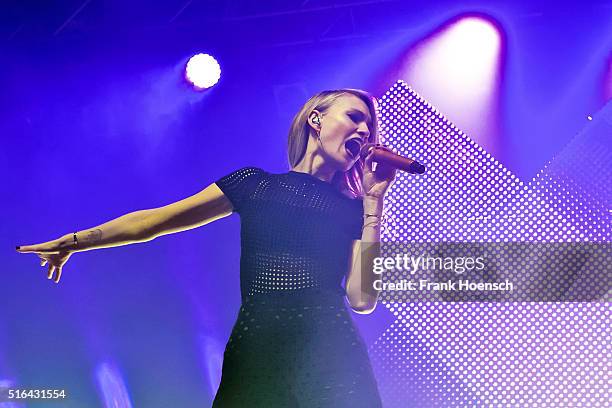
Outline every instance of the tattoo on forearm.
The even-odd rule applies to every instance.
[[[85,238],[85,241],[91,243],[95,243],[100,241],[102,237],[102,231],[99,229],[95,229],[93,230],[87,231]]]

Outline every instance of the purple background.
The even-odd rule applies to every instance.
[[[273,172],[286,171],[286,135],[292,115],[310,95],[322,89],[348,87],[369,89],[379,96],[399,78],[389,74],[393,65],[414,46],[458,15],[477,11],[495,19],[504,33],[496,138],[499,161],[522,179],[530,179],[587,124],[586,116],[599,110],[611,95],[612,4],[604,1],[566,2],[520,1],[498,5],[490,2],[308,1],[200,1],[126,2],[95,1],[3,2],[0,8],[0,82],[2,204],[1,233],[3,272],[0,288],[0,380],[23,386],[67,389],[71,396],[66,406],[104,406],[104,393],[128,396],[134,406],[206,406],[212,399],[218,379],[219,360],[239,306],[239,218],[234,216],[198,229],[137,245],[76,254],[67,262],[60,286],[48,281],[35,256],[15,254],[13,246],[41,242],[96,225],[132,211],[161,206],[194,194],[221,176],[242,166],[255,165]],[[205,93],[195,93],[182,81],[181,72],[187,58],[198,51],[214,55],[222,66],[221,83]],[[372,345],[392,318],[380,307],[373,316],[354,316],[367,342]]]

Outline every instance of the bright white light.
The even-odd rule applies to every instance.
[[[190,58],[187,64],[185,74],[188,81],[193,84],[196,88],[203,89],[209,88],[216,84],[220,78],[221,72],[220,66],[214,57],[207,54],[199,53]]]
[[[497,62],[500,48],[500,37],[495,28],[491,23],[479,18],[470,17],[460,20],[423,45],[412,70],[412,81],[431,83],[448,97],[449,93],[461,98],[462,102],[471,101],[475,98],[486,96],[494,85]]]
[[[496,102],[501,45],[501,35],[492,23],[482,18],[469,16],[458,20],[422,42],[411,51],[404,73],[405,81],[409,84],[461,128],[469,133],[472,138],[478,142],[483,142],[486,135],[491,134],[495,120],[493,110]]]
[[[449,28],[449,36],[451,44],[456,47],[455,51],[455,55],[459,57],[474,59],[480,59],[487,57],[495,56],[495,53],[499,50],[500,40],[499,35],[495,27],[489,22],[480,18],[471,17],[462,19]]]

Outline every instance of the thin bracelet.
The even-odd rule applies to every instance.
[[[375,228],[376,227],[380,228],[380,222],[381,221],[377,220],[375,221],[374,221],[364,224],[362,228],[362,234],[366,227],[371,227]]]
[[[363,228],[364,228],[368,226],[380,226],[380,220],[375,220],[364,224]]]
[[[364,213],[364,224],[362,227],[362,232],[363,234],[363,230],[367,227],[376,227],[381,228],[381,222],[385,221],[386,217],[382,214],[372,214]],[[368,218],[369,218],[374,216],[374,220],[368,222]]]
[[[77,248],[78,247],[77,232],[74,232],[73,235],[73,240],[74,248]]]

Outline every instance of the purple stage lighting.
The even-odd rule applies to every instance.
[[[508,407],[608,406],[609,348],[606,341],[610,319],[610,309],[606,302],[408,302],[400,290],[382,290],[379,301],[396,319],[369,350],[386,407],[422,406],[459,407],[471,406]],[[531,181],[520,180],[404,82],[399,80],[380,100],[380,128],[384,143],[403,155],[414,158],[427,165],[427,173],[417,177],[399,173],[387,196],[380,238],[387,248],[401,248],[398,243],[428,243],[457,242],[604,243],[610,241],[610,188],[602,182],[611,171],[607,151],[601,142],[608,133],[612,108],[600,113]],[[551,267],[545,282],[553,285],[561,280],[564,270]],[[593,276],[589,280],[595,288],[608,284],[595,283]],[[545,260],[549,266],[563,259]],[[569,264],[576,256],[564,258]],[[390,272],[384,279],[393,279]],[[528,278],[538,280],[535,274]]]
[[[449,54],[458,59],[462,57],[470,60],[487,58],[488,62],[496,58],[500,45],[500,36],[495,26],[490,22],[485,19],[478,17],[467,17],[461,19],[451,26],[448,31],[451,36],[449,41],[457,48],[449,49]],[[475,75],[470,70],[466,74]]]
[[[429,102],[433,104],[451,120],[473,137],[476,142],[485,147],[491,152],[496,153],[495,129],[496,125],[496,107],[498,103],[499,76],[503,41],[501,32],[494,22],[481,17],[465,16],[450,20],[434,33],[423,40],[409,53],[407,63],[402,74],[403,79],[420,93],[427,96]]]
[[[132,408],[132,403],[125,383],[122,374],[115,364],[108,362],[101,362],[96,368],[95,375],[100,395],[104,402],[104,407],[117,407]]]
[[[608,101],[606,100],[612,99],[612,55],[611,55],[608,60],[608,64],[607,68],[604,81],[604,100]]]
[[[196,89],[201,90],[209,88],[216,84],[220,78],[221,72],[220,66],[216,59],[210,55],[201,53],[199,53],[190,58],[186,65],[185,74],[186,78]]]
[[[446,99],[455,95],[457,102],[463,105],[467,102],[478,102],[488,98],[494,89],[501,43],[500,33],[492,23],[480,17],[464,17],[450,24],[420,45],[418,51],[412,54],[413,63],[408,72],[411,82],[423,82],[425,86],[445,95],[442,99]],[[449,87],[454,92],[449,92]]]

